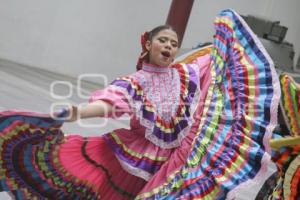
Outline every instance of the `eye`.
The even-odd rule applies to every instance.
[[[162,43],[166,42],[166,39],[162,38],[158,38],[158,40]]]
[[[171,43],[172,47],[177,48],[178,46],[179,45],[175,42],[173,42]]]

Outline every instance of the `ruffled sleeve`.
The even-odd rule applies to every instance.
[[[113,118],[117,118],[123,115],[124,114],[128,114],[130,115],[132,113],[131,108],[126,97],[125,96],[123,92],[116,88],[112,85],[109,85],[108,87],[94,91],[91,95],[89,101],[89,103],[96,102],[94,101],[100,100],[104,101],[112,105],[113,107],[113,111],[110,113],[108,113],[108,117]]]

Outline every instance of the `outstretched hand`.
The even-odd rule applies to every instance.
[[[53,119],[58,120],[63,120],[65,122],[72,122],[76,121],[79,117],[78,116],[78,108],[79,107],[71,105],[73,106],[68,106],[68,108],[64,108],[64,109],[58,112],[53,112],[50,114]]]
[[[76,106],[71,106],[68,110],[68,116],[67,114],[65,122],[73,122],[77,121],[78,117],[78,107]]]

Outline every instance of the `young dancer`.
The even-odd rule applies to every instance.
[[[143,51],[139,60],[136,73],[115,79],[107,88],[96,91],[91,95],[90,104],[83,108],[74,107],[69,111],[70,121],[91,117],[108,117],[117,118],[124,114],[130,115],[130,129],[118,129],[98,137],[85,137],[77,135],[64,136],[60,129],[64,121],[33,113],[1,112],[0,126],[1,136],[0,163],[1,189],[12,193],[16,198],[25,199],[31,198],[66,199],[198,199],[202,198],[213,199],[233,198],[239,189],[258,180],[270,160],[268,141],[276,122],[277,109],[280,96],[279,84],[271,59],[256,37],[238,14],[231,10],[224,10],[217,17],[215,23],[216,32],[213,46],[200,51],[192,62],[180,63],[173,63],[178,47],[178,38],[176,33],[170,26],[160,26],[144,34],[142,38]]]

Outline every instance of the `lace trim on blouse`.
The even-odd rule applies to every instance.
[[[113,88],[122,92],[125,96],[134,112],[134,113],[139,120],[140,124],[146,128],[145,134],[145,138],[161,148],[168,149],[177,147],[181,145],[181,142],[186,136],[189,132],[191,127],[194,122],[193,116],[196,110],[200,97],[199,76],[197,76],[197,89],[193,95],[193,99],[189,106],[189,110],[190,116],[186,118],[187,122],[187,126],[182,129],[178,134],[176,140],[169,142],[164,141],[164,140],[159,138],[152,133],[155,127],[155,121],[151,121],[143,117],[143,111],[142,107],[144,102],[138,101],[134,101],[126,89],[120,86],[112,85],[108,86]],[[143,92],[147,92],[145,85],[147,85],[146,78],[140,75],[133,76],[141,86],[143,90]],[[179,102],[180,94],[176,94],[178,98],[175,103],[177,108],[172,109],[172,114],[168,117],[171,119],[175,114],[177,110]],[[158,115],[163,116],[162,111],[158,107],[153,111],[154,115]],[[176,69],[170,68],[170,72],[174,73],[173,78],[175,77],[174,74],[180,73]],[[180,91],[180,83],[175,91]],[[152,102],[150,102],[154,105],[158,105]],[[198,75],[197,71],[194,72]],[[174,79],[173,82],[177,82]],[[146,72],[140,72],[143,73],[148,73]],[[178,78],[179,80],[179,75]]]

